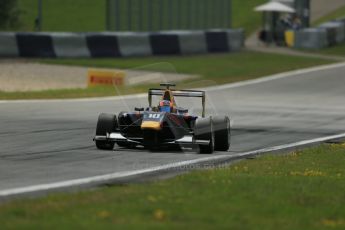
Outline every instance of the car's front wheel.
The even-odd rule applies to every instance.
[[[102,113],[103,114],[100,114],[98,119],[96,131],[96,136],[100,136],[105,137],[109,134],[115,132],[118,127],[117,120],[116,116],[115,115]],[[115,142],[109,141],[101,140],[97,140],[95,141],[97,149],[106,150],[112,150],[114,147]]]
[[[230,119],[226,116],[215,116],[217,117],[212,117],[213,127],[215,135],[215,150],[218,151],[227,151],[230,147],[231,130],[230,127]]]

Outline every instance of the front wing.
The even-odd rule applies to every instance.
[[[94,141],[108,141],[112,142],[131,143],[141,145],[143,142],[143,138],[133,138],[129,139],[125,137],[120,133],[116,132],[112,133],[108,133],[107,136],[95,136]],[[182,146],[201,145],[209,145],[211,141],[207,140],[199,140],[195,139],[193,135],[185,135],[185,136],[179,139],[175,140],[172,140],[165,142],[159,144],[166,145],[174,145],[174,144]]]

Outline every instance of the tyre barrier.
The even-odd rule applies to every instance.
[[[144,32],[111,32],[89,33],[75,33],[55,32],[51,33],[39,32],[26,33],[0,32],[0,57],[22,57],[73,58],[124,57],[162,55],[176,55],[195,54],[239,51],[244,45],[244,29],[230,29],[228,30],[188,31],[164,31],[152,33]]]
[[[323,28],[327,30],[327,32],[329,35],[329,41],[330,45],[334,45],[342,43],[345,41],[345,24],[341,21],[334,21],[330,22],[324,23],[319,26],[319,28]]]
[[[0,35],[0,56],[9,57],[14,57],[19,56],[19,53],[17,43],[16,36],[14,33],[6,32],[2,32]]]
[[[326,30],[325,29],[313,28],[306,28],[308,29],[298,30],[300,31],[295,31],[295,35],[294,48],[315,49],[320,49],[328,46],[329,45],[328,40],[328,35]]]
[[[294,38],[293,47],[297,48],[312,49],[320,49],[340,44],[345,42],[345,19],[340,19],[338,20],[332,21],[324,23],[317,27],[313,28],[308,28],[297,31],[290,32],[294,33]]]

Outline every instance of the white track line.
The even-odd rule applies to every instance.
[[[286,72],[265,77],[257,78],[258,79],[244,81],[217,86],[202,88],[202,90],[209,91],[221,90],[241,87],[249,85],[258,84],[266,82],[290,77],[294,77],[297,75],[305,74],[313,72],[322,71],[336,68],[340,68],[345,67],[345,62],[341,62],[343,63],[338,63],[329,65],[325,65],[303,69]],[[71,99],[49,99],[27,100],[0,100],[0,104],[5,103],[37,103],[50,102],[48,103],[55,102],[93,102],[102,101],[123,100],[139,98],[143,98],[147,96],[147,94],[137,94],[135,95],[131,95],[108,97],[91,98]]]
[[[270,147],[247,152],[229,155],[219,155],[186,161],[178,162],[150,168],[138,170],[114,173],[110,174],[79,179],[72,180],[53,183],[43,184],[18,188],[5,190],[0,190],[0,198],[9,196],[18,195],[29,193],[42,192],[51,190],[71,187],[84,186],[95,184],[95,183],[100,184],[108,182],[113,180],[125,178],[133,176],[138,176],[143,175],[149,173],[153,173],[176,169],[180,168],[183,169],[187,167],[192,165],[210,162],[221,161],[229,161],[235,159],[243,158],[251,156],[265,153],[275,151],[279,151],[283,150],[327,141],[341,138],[345,138],[345,133],[335,135],[306,140],[293,143]]]

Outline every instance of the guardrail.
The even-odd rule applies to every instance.
[[[118,32],[84,33],[22,33],[4,32],[0,33],[0,57],[44,57],[53,58],[102,57],[121,57],[140,56],[163,55],[179,55],[204,53],[227,52],[238,51],[244,46],[244,33],[243,29],[229,29],[226,30],[188,31],[163,31],[154,33],[138,32]]]

